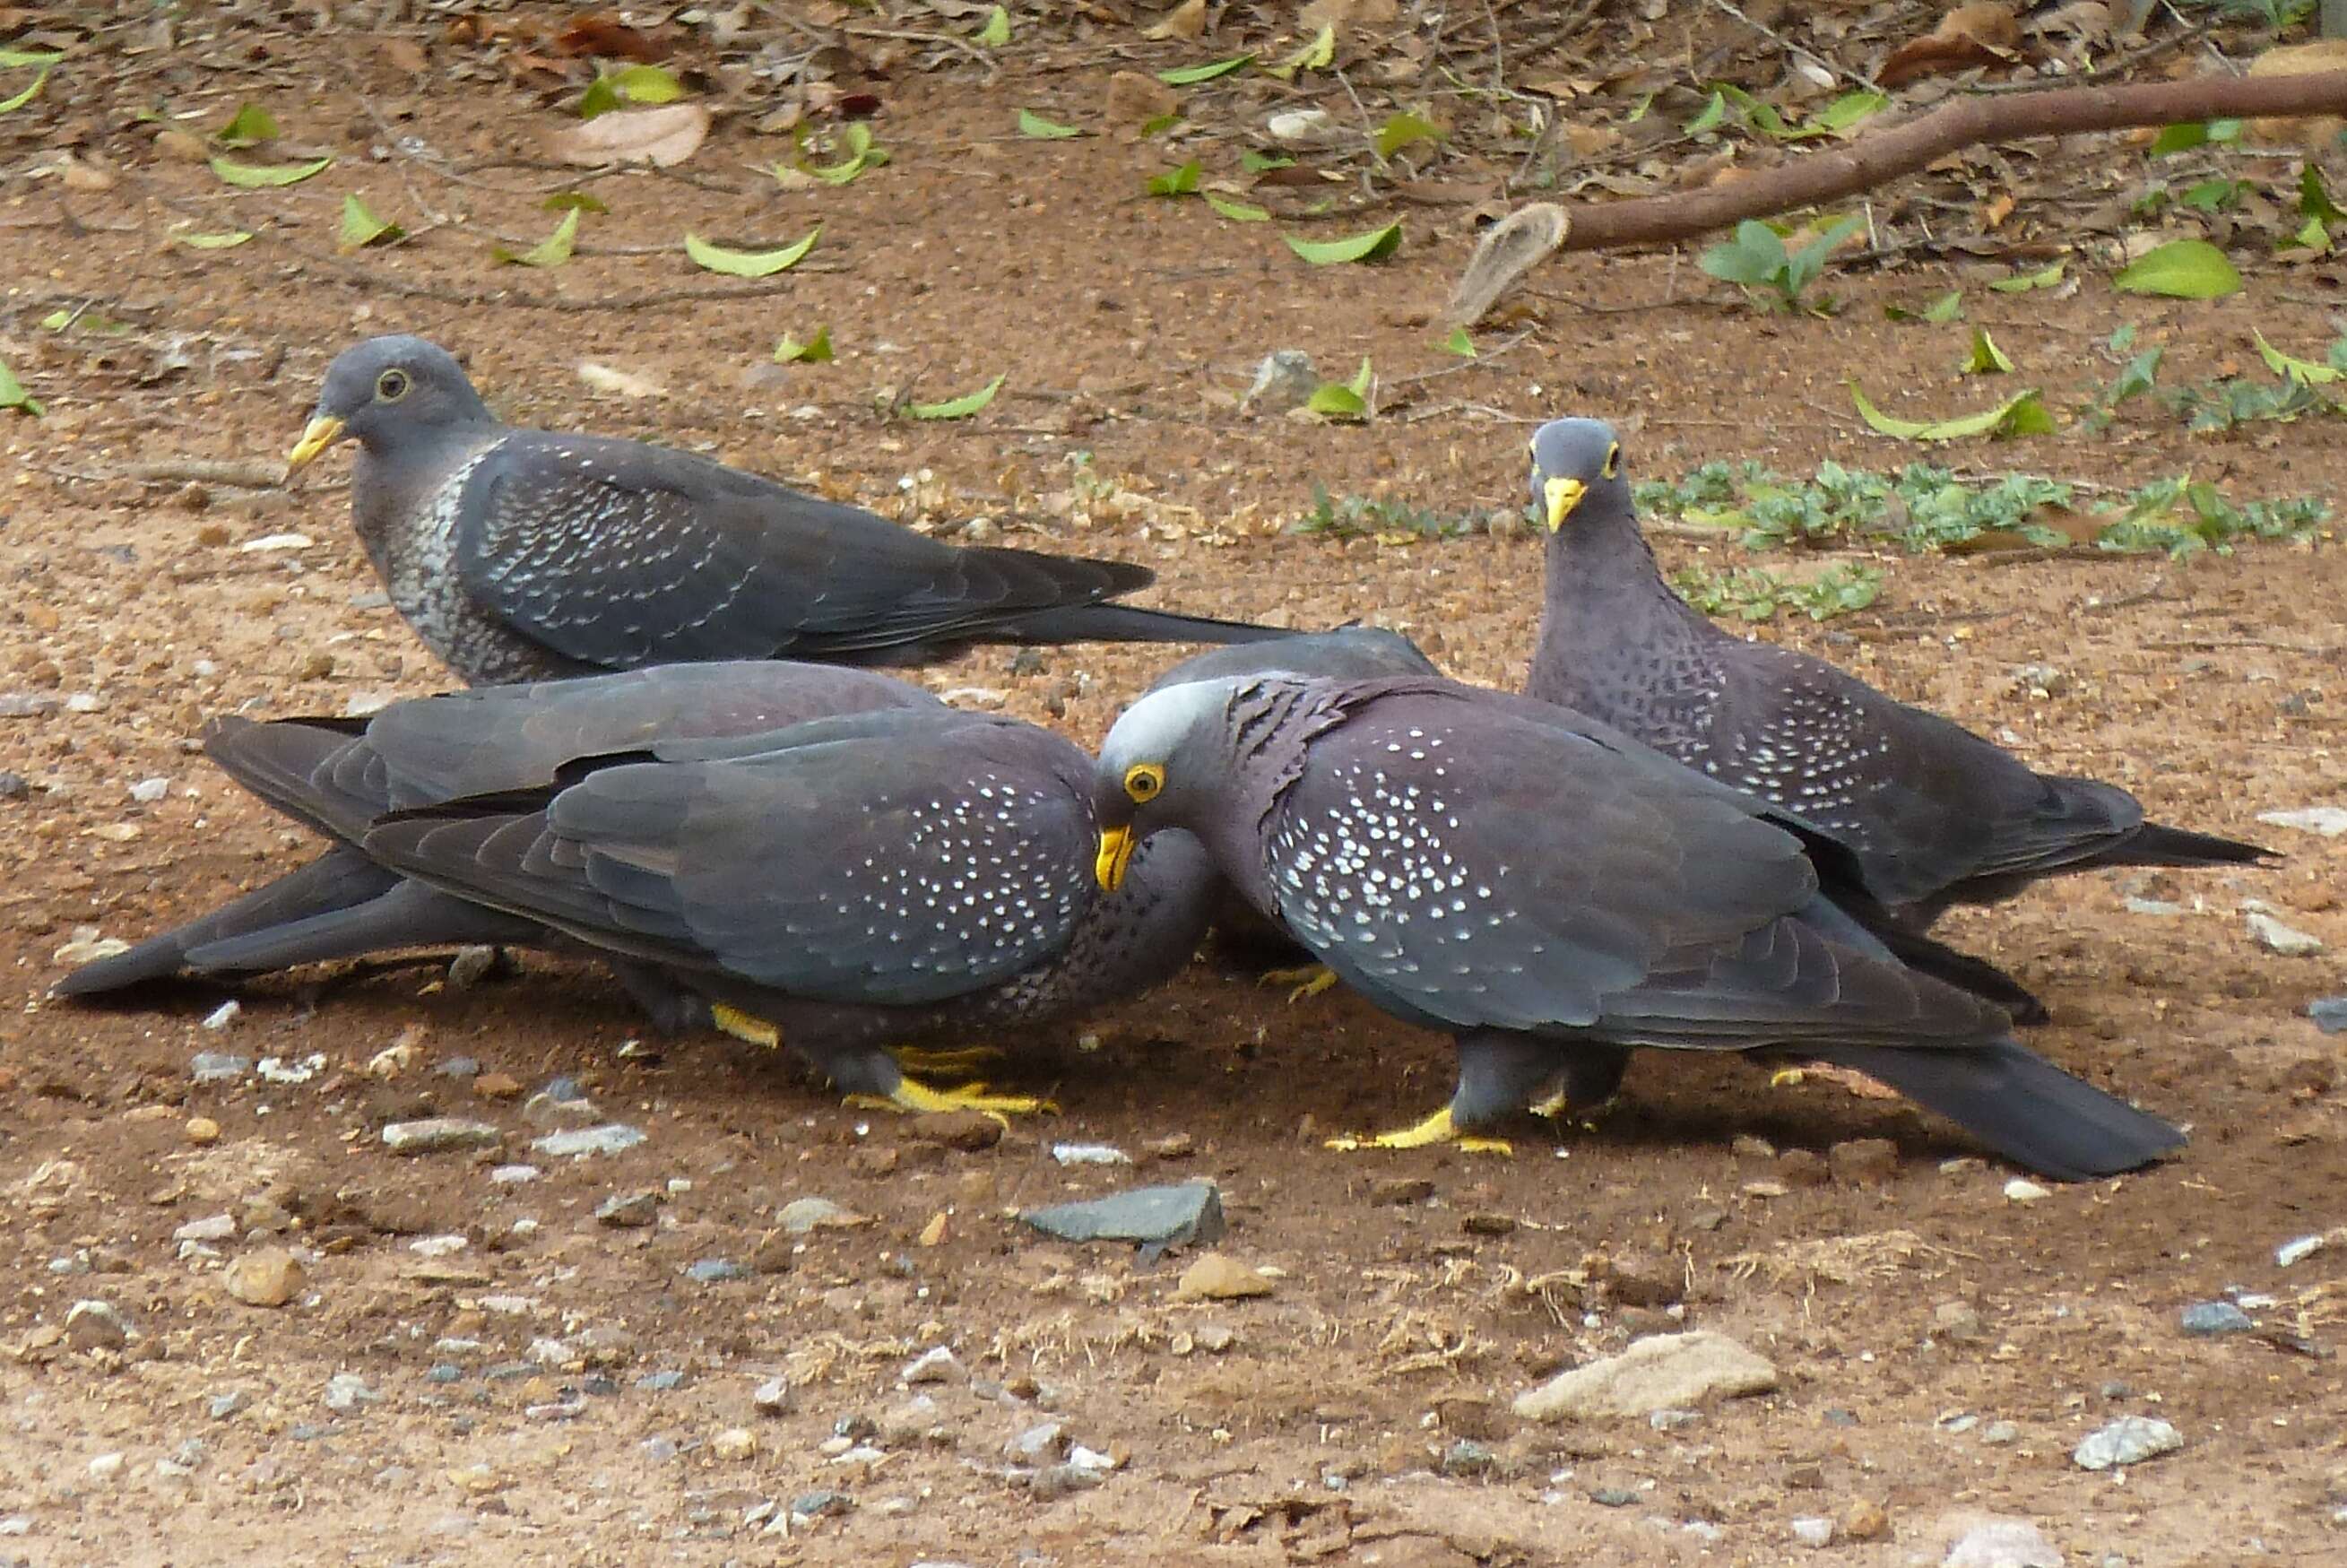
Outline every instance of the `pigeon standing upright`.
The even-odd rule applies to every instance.
[[[1604,725],[1533,700],[1423,678],[1332,683],[1266,675],[1195,682],[1150,693],[1120,716],[1102,746],[1094,784],[1100,883],[1119,886],[1136,845],[1163,827],[1196,834],[1223,874],[1368,999],[1402,1020],[1452,1031],[1460,1058],[1458,1088],[1443,1111],[1377,1143],[1404,1147],[1471,1134],[1534,1103],[1555,1083],[1576,1103],[1609,1097],[1632,1047],[1730,1051],[1857,1069],[1949,1117],[1996,1152],[2042,1173],[2071,1180],[2136,1168],[2183,1142],[2178,1130],[2056,1069],[2014,1042],[2004,1010],[1903,965],[1869,927],[1881,907],[1836,885],[1839,853],[1825,853],[1796,819],[1702,777]]]
[[[926,662],[974,642],[1115,641],[1234,642],[1283,635],[1281,630],[1109,603],[1150,584],[1154,574],[1139,565],[1007,548],[946,545],[854,507],[820,499],[699,456],[630,440],[511,428],[492,416],[451,354],[419,337],[384,335],[348,348],[330,365],[314,415],[286,462],[298,470],[346,436],[361,444],[351,483],[354,525],[394,605],[444,661],[472,684],[589,673],[665,662],[770,658],[866,664]]]
[[[1937,715],[1897,701],[1826,662],[1793,650],[1735,638],[1690,608],[1665,583],[1636,522],[1619,440],[1610,426],[1592,419],[1561,419],[1541,426],[1532,439],[1532,496],[1549,530],[1545,603],[1526,693],[1612,724],[1699,772],[1777,805],[1842,840],[1857,856],[1869,892],[1922,929],[1952,904],[1999,902],[2040,877],[2111,866],[2240,866],[2269,859],[2271,852],[2250,844],[2147,822],[2140,804],[2122,788],[2093,780],[2039,774],[1993,743]]]

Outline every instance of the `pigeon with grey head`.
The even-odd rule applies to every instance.
[[[1102,886],[1116,887],[1137,845],[1164,827],[1196,834],[1225,876],[1372,1002],[1402,1020],[1452,1032],[1460,1057],[1458,1088],[1443,1111],[1378,1143],[1402,1147],[1481,1132],[1561,1085],[1570,1103],[1610,1096],[1632,1048],[1724,1051],[1858,1070],[1948,1117],[2005,1158],[2053,1177],[2086,1178],[2146,1164],[2184,1141],[2177,1129],[2054,1067],[2014,1042],[2004,1010],[1901,963],[1872,928],[1888,917],[1848,881],[1847,854],[1790,816],[1696,774],[1604,724],[1533,700],[1422,678],[1347,683],[1236,676],[1170,688],[1146,696],[1120,717],[1104,743],[1094,784]]]
[[[1539,427],[1532,440],[1532,496],[1549,531],[1544,608],[1526,692],[1615,726],[1696,770],[1798,815],[1850,846],[1872,896],[1922,929],[1952,904],[1998,902],[2043,876],[2116,866],[2241,866],[2271,858],[2271,852],[2250,844],[2147,822],[2140,804],[2124,789],[2094,780],[2039,774],[1990,742],[1799,651],[1733,637],[1685,603],[1665,581],[1637,524],[1620,444],[1613,428],[1595,419],[1560,419]]]
[[[313,417],[286,461],[299,470],[345,436],[359,443],[351,489],[354,525],[393,604],[444,661],[472,684],[589,673],[662,662],[776,658],[860,664],[916,663],[944,657],[972,642],[1239,641],[1280,635],[1278,630],[1108,602],[1148,586],[1154,574],[1135,564],[940,542],[851,506],[824,500],[700,456],[626,439],[512,428],[495,418],[450,353],[419,337],[384,335],[346,349],[329,367]]]

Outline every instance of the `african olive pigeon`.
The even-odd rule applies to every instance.
[[[1726,1050],[1859,1070],[1937,1111],[2006,1157],[2052,1177],[2083,1178],[2141,1166],[2184,1141],[2177,1129],[2049,1065],[2014,1042],[2003,1009],[1903,965],[1871,928],[1888,917],[1846,882],[1847,855],[1789,815],[1708,780],[1599,723],[1537,701],[1420,677],[1350,683],[1241,676],[1171,687],[1144,697],[1118,720],[1104,743],[1093,785],[1102,886],[1119,886],[1137,845],[1165,827],[1196,834],[1223,874],[1378,1007],[1406,1021],[1452,1031],[1460,1055],[1459,1086],[1445,1110],[1378,1143],[1406,1147],[1483,1130],[1560,1082],[1574,1102],[1610,1096],[1631,1047]]]
[[[1150,584],[1153,572],[1128,563],[942,543],[851,506],[824,500],[700,456],[630,440],[511,428],[494,418],[451,354],[418,337],[374,337],[345,351],[330,365],[313,419],[286,460],[292,472],[348,435],[361,444],[351,481],[354,525],[394,605],[443,660],[471,684],[571,675],[668,662],[782,657],[852,664],[923,663],[972,642],[1113,641],[1234,642],[1279,635],[1278,630],[1108,603]]]

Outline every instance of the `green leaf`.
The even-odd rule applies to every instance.
[[[773,354],[775,363],[794,363],[818,364],[833,362],[835,354],[827,324],[818,327],[812,338],[803,343],[786,333],[780,341]]]
[[[1391,116],[1376,132],[1373,144],[1379,158],[1387,158],[1404,148],[1421,141],[1441,141],[1445,136],[1443,129],[1430,120],[1411,112],[1404,111]]]
[[[41,319],[39,325],[46,331],[61,332],[70,328],[85,333],[110,336],[125,335],[132,330],[129,324],[116,319],[93,307],[80,311],[60,309]]]
[[[1253,62],[1255,56],[1251,52],[1202,65],[1168,69],[1156,73],[1158,79],[1166,85],[1178,87],[1194,85],[1209,81],[1234,72]]]
[[[1991,291],[2002,293],[2017,293],[2055,287],[2064,281],[2066,263],[2060,260],[2041,270],[1990,282],[1987,286]]]
[[[1945,324],[1961,318],[1963,292],[1957,289],[1945,293],[1920,310],[1896,304],[1886,305],[1884,309],[1886,319],[1901,322],[1920,322],[1936,324]]]
[[[1010,22],[1006,9],[999,5],[994,7],[976,38],[978,45],[987,48],[999,48],[1009,44],[1011,36]]]
[[[1442,342],[1440,346],[1445,352],[1466,358],[1477,357],[1478,352],[1466,327],[1462,325],[1454,327],[1451,332]]]
[[[619,108],[623,104],[657,105],[677,101],[687,95],[683,84],[674,74],[653,65],[634,65],[598,77],[582,97],[578,110],[579,118],[587,120]]]
[[[1293,167],[1296,161],[1292,157],[1273,153],[1266,153],[1251,149],[1243,150],[1241,157],[1242,170],[1251,173],[1258,173]]]
[[[247,101],[241,105],[231,118],[216,135],[216,139],[222,145],[233,149],[246,149],[274,138],[281,133],[279,124],[268,110],[256,103]]]
[[[2254,326],[2253,337],[2260,356],[2273,374],[2301,384],[2319,384],[2339,382],[2342,377],[2342,370],[2330,365],[2294,357],[2274,348]]]
[[[574,209],[564,213],[552,234],[545,241],[525,251],[516,252],[502,245],[492,245],[492,258],[500,262],[548,268],[562,265],[570,260],[579,222],[579,211]]]
[[[20,92],[0,102],[0,114],[9,113],[24,107],[40,93],[50,75],[54,66],[43,64],[31,84]],[[37,413],[38,405],[26,404],[34,408]]]
[[[684,249],[692,261],[707,271],[746,279],[766,278],[788,269],[803,259],[814,247],[822,227],[819,222],[803,240],[777,250],[761,252],[742,251],[717,246],[689,231],[684,239]]]
[[[1773,283],[1786,266],[1788,259],[1780,236],[1765,223],[1747,219],[1738,224],[1731,238],[1707,249],[1699,259],[1698,267],[1707,274],[1755,289]]]
[[[1064,139],[1083,136],[1085,132],[1077,128],[1051,121],[1028,109],[1022,108],[1018,113],[1017,128],[1021,137],[1039,139]]]
[[[280,166],[256,166],[241,164],[217,156],[210,159],[210,166],[218,178],[231,186],[251,189],[287,187],[313,178],[331,166],[334,160],[331,155],[308,163]]]
[[[253,237],[249,231],[225,231],[206,233],[176,233],[169,238],[172,242],[200,251],[226,250],[243,244]]]
[[[1305,261],[1318,266],[1372,261],[1391,254],[1401,244],[1402,224],[1398,220],[1380,229],[1323,243],[1305,241],[1292,235],[1282,236],[1288,247]]]
[[[856,120],[842,127],[836,137],[836,149],[845,155],[840,161],[831,165],[807,168],[806,172],[829,184],[843,186],[852,182],[869,169],[884,166],[890,161],[890,154],[876,145],[870,127]]]
[[[1277,64],[1265,67],[1266,74],[1287,80],[1302,70],[1325,69],[1333,63],[1335,36],[1333,24],[1324,23],[1311,40]]]
[[[962,396],[938,403],[906,404],[901,410],[906,416],[920,420],[955,420],[971,416],[985,408],[994,398],[1006,379],[1007,374],[998,375],[982,388]]]
[[[1230,220],[1243,222],[1266,222],[1272,216],[1266,209],[1209,190],[1203,193],[1206,204],[1218,214]]]
[[[405,237],[405,231],[400,225],[376,217],[357,194],[346,195],[343,206],[337,239],[337,250],[347,252],[381,241],[392,241]]]
[[[2157,159],[2205,145],[2209,140],[2207,124],[2200,122],[2184,122],[2163,127],[2147,149],[2147,157]]]
[[[2245,182],[2223,178],[2214,178],[2195,182],[2176,198],[2180,204],[2205,213],[2215,213],[2238,204],[2249,188]]]
[[[0,48],[0,68],[17,68],[38,66],[53,66],[64,58],[63,53],[56,51],[36,50],[29,51]]]
[[[1368,410],[1366,399],[1349,386],[1340,383],[1325,383],[1313,392],[1306,405],[1308,411],[1327,418],[1342,420],[1361,420],[1368,416]]]
[[[1970,352],[1959,367],[1959,373],[1964,374],[2010,374],[2014,368],[2013,362],[1995,343],[1986,329],[1975,326],[1973,333]]]
[[[539,204],[542,210],[552,211],[581,211],[600,214],[608,213],[610,208],[600,199],[585,191],[570,190],[558,192],[548,197]]]
[[[2347,213],[2333,203],[2321,172],[2313,162],[2309,161],[2303,169],[2300,182],[2299,210],[2302,216],[2327,225],[2347,219]]]
[[[1197,193],[1203,170],[1199,162],[1193,160],[1148,179],[1145,185],[1145,193],[1152,197],[1167,198]]]
[[[1182,123],[1183,117],[1178,109],[1146,120],[1139,128],[1138,135],[1141,139],[1151,139]]]
[[[2124,292],[2204,301],[2236,293],[2243,285],[2239,272],[2219,249],[2203,239],[2187,239],[2166,243],[2145,254],[2113,277],[2114,286]]]
[[[2013,436],[2053,433],[2054,424],[2034,389],[2026,390],[1988,411],[1934,422],[1903,420],[1886,414],[1870,401],[1854,380],[1847,383],[1854,405],[1865,423],[1878,433],[1902,439],[1923,441],[1943,441],[1986,435]]]
[[[1717,129],[1725,120],[1727,101],[1722,92],[1715,90],[1704,108],[1683,128],[1685,135],[1699,136]]]
[[[0,410],[15,410],[36,417],[45,413],[44,405],[29,395],[5,361],[0,361]]]
[[[1819,132],[1836,133],[1850,129],[1887,107],[1889,100],[1885,94],[1870,91],[1858,91],[1838,97],[1810,119],[1809,126]]]

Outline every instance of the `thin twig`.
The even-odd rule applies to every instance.
[[[1879,94],[1884,89],[1871,77],[1846,70],[1829,58],[1788,38],[1767,25],[1754,19],[1728,0],[1710,0],[1712,5],[1760,34],[1788,54],[1806,58],[1850,84]]]

